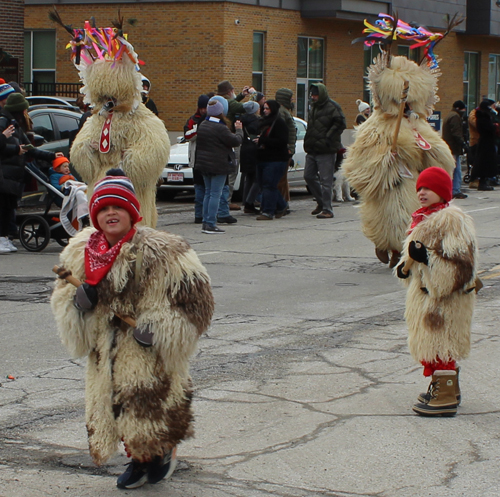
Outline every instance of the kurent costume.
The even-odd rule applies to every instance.
[[[357,193],[361,201],[360,210],[363,234],[374,243],[378,259],[392,267],[397,264],[408,223],[419,204],[415,195],[415,185],[420,172],[431,166],[441,167],[451,175],[456,164],[447,145],[425,119],[431,115],[438,98],[436,94],[437,87],[438,69],[424,64],[419,65],[403,56],[393,56],[383,51],[368,69],[368,81],[375,109],[369,119],[355,130],[355,143],[349,148],[341,169],[351,185]],[[393,143],[405,80],[409,82],[406,111],[400,126],[395,153],[391,150]]]
[[[135,225],[140,219],[140,207],[129,179],[125,177],[108,176],[96,184],[90,204],[90,214],[95,228],[88,228],[77,234],[63,251],[60,258],[64,271],[87,283],[78,289],[59,278],[50,301],[62,341],[73,357],[88,357],[86,377],[86,419],[90,452],[95,464],[102,464],[114,454],[122,440],[136,470],[140,468],[141,484],[148,478],[152,484],[166,475],[152,476],[151,464],[161,462],[183,440],[193,434],[191,405],[192,391],[188,361],[195,350],[199,336],[208,328],[213,313],[214,303],[208,274],[189,244],[179,236]],[[132,221],[132,229],[117,243],[110,247],[98,222],[97,214],[109,205],[127,209]],[[80,288],[92,303],[92,293],[98,303],[82,312],[74,306],[81,297]],[[135,329],[119,319],[116,315],[134,318],[136,322]],[[141,339],[144,334],[150,341]]]
[[[135,186],[142,209],[143,223],[154,228],[157,222],[156,199],[156,183],[168,161],[170,149],[169,137],[163,122],[142,104],[142,83],[137,54],[120,29],[114,28],[92,28],[87,20],[84,29],[72,29],[62,23],[59,17],[53,14],[51,18],[64,26],[73,37],[69,45],[72,49],[72,58],[84,85],[81,91],[85,96],[84,101],[93,108],[93,115],[85,123],[75,138],[70,151],[70,158],[75,168],[89,187],[89,199],[92,195],[92,185],[104,177],[106,170],[120,166],[130,178]]]
[[[451,179],[443,169],[429,168],[420,174],[416,188],[426,187],[438,195],[445,201],[421,208],[413,213],[411,227],[404,244],[401,262],[397,269],[398,276],[403,279],[408,287],[405,316],[409,331],[408,344],[412,357],[424,366],[424,376],[433,376],[429,392],[421,395],[413,410],[422,415],[454,415],[460,402],[457,361],[467,357],[470,351],[471,322],[475,300],[477,254],[477,242],[472,218],[455,206],[448,204],[452,197]],[[409,261],[413,262],[409,271],[404,271],[403,267]]]

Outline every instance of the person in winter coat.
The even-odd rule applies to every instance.
[[[15,210],[17,206],[17,199],[21,195],[23,187],[24,171],[22,167],[3,164],[10,155],[23,154],[27,151],[21,144],[16,147],[7,147],[8,139],[14,134],[15,130],[14,125],[10,125],[0,133],[0,254],[3,254],[17,251],[17,249],[8,236],[11,221],[15,216]]]
[[[418,200],[414,194],[417,177],[425,168],[433,166],[445,169],[451,176],[455,167],[455,162],[448,146],[426,120],[432,113],[437,97],[438,73],[425,64],[419,65],[403,56],[393,56],[383,51],[368,69],[368,79],[374,106],[373,112],[369,119],[355,130],[355,142],[348,148],[347,155],[342,165],[342,170],[350,185],[357,192],[360,202],[359,209],[363,234],[374,244],[376,257],[391,268],[397,266],[411,215],[418,207]],[[406,99],[403,104],[406,108],[398,127],[399,115],[402,106],[401,97],[406,81],[410,82]]]
[[[281,194],[287,203],[290,201],[290,191],[287,176],[289,167],[293,165],[293,156],[295,153],[297,130],[292,114],[293,105],[293,91],[287,88],[281,88],[276,92],[275,99],[280,105],[280,115],[287,125],[288,129],[288,147],[289,157],[288,166],[283,176],[278,183],[278,188]]]
[[[355,123],[358,126],[367,120],[371,113],[371,109],[369,104],[359,99],[356,100],[356,105],[358,106],[358,110],[359,114],[356,116]]]
[[[289,155],[288,150],[288,127],[279,114],[280,104],[275,100],[267,100],[264,104],[263,109],[264,115],[260,123],[260,136],[254,140],[258,144],[257,155],[257,178],[262,191],[261,214],[255,219],[260,220],[273,220],[274,216],[280,218],[286,214],[287,204],[278,189],[278,183],[288,166]]]
[[[258,114],[260,107],[256,101],[249,101],[242,104],[245,110],[245,114],[241,118],[244,136],[240,150],[240,170],[243,176],[244,185],[243,192],[244,213],[251,214],[258,214],[257,210],[255,206],[255,201],[260,189],[257,179],[257,145],[254,140],[258,137],[260,118]]]
[[[310,213],[320,219],[333,218],[332,197],[333,178],[336,159],[338,150],[342,148],[341,135],[346,126],[345,117],[339,104],[330,99],[325,85],[318,83],[311,85],[310,92],[312,103],[308,118],[308,124],[304,142],[304,150],[307,154],[304,172],[304,178],[310,191],[317,201],[317,207]]]
[[[490,110],[491,101],[487,100],[481,102],[475,113],[476,125],[479,136],[476,159],[471,174],[471,180],[478,178],[479,180],[478,190],[485,191],[490,191],[494,188],[488,184],[488,178],[493,178],[497,175],[496,154],[495,139],[496,141],[496,128],[493,122]]]
[[[225,233],[216,224],[219,205],[221,194],[229,174],[236,172],[236,162],[233,148],[242,144],[243,133],[241,121],[235,121],[236,134],[232,133],[229,128],[231,124],[225,117],[225,106],[215,97],[211,97],[207,107],[207,118],[198,126],[197,137],[197,145],[195,167],[203,176],[205,187],[205,193],[203,211],[202,233],[215,234]]]
[[[467,198],[467,195],[461,192],[461,182],[462,178],[460,157],[462,154],[464,146],[464,140],[463,117],[466,110],[466,107],[463,101],[459,100],[453,103],[452,109],[443,121],[442,134],[443,139],[447,143],[454,158],[456,165],[453,174],[453,198],[463,199]]]
[[[419,395],[418,402],[412,407],[416,413],[426,416],[454,416],[462,398],[458,381],[459,369],[456,362],[468,356],[470,351],[471,322],[474,308],[478,251],[473,219],[448,201],[452,200],[452,182],[447,172],[441,168],[431,167],[419,174],[416,187],[421,208],[414,212],[408,236],[405,241],[401,261],[396,270],[397,275],[404,280],[408,288],[405,315],[409,331],[408,344],[412,357],[424,366],[424,376],[432,378],[428,391]]]
[[[189,359],[196,349],[198,338],[209,327],[214,307],[209,276],[195,253],[184,239],[174,234],[135,225],[141,220],[140,205],[130,180],[120,168],[107,171],[107,176],[95,184],[89,208],[94,227],[81,230],[61,253],[59,275],[51,299],[51,306],[62,342],[74,358],[87,357],[86,378],[86,421],[90,454],[97,465],[103,464],[115,453],[121,440],[131,461],[127,470],[117,479],[117,487],[124,489],[136,488],[147,482],[154,484],[171,475],[176,465],[176,448],[181,441],[193,435],[192,386],[189,374]],[[65,280],[70,274],[84,283],[77,288]]]

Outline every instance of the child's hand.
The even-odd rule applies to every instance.
[[[98,294],[95,286],[90,285],[86,283],[84,283],[77,288],[76,293],[74,299],[74,306],[79,310],[83,312],[91,311],[95,308],[98,302]]]
[[[150,325],[148,324],[140,328],[135,328],[133,332],[134,339],[143,347],[151,347],[154,343],[154,333],[150,331]]]
[[[410,257],[417,262],[424,263],[422,264],[428,265],[428,255],[427,250],[424,244],[420,242],[410,241],[409,248],[408,252]]]
[[[397,273],[397,276],[402,279],[405,279],[409,277],[410,275],[410,271],[407,272],[403,271],[404,265],[405,267],[405,262],[404,262],[400,264],[399,264],[396,269]]]

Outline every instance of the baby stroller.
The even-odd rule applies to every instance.
[[[52,238],[63,247],[67,245],[72,235],[61,221],[61,213],[60,208],[65,197],[63,193],[51,185],[48,177],[34,161],[25,165],[26,172],[35,179],[37,190],[24,194],[19,204],[15,222],[19,225],[18,235],[21,245],[30,252],[38,252],[44,250]]]

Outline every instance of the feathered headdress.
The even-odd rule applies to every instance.
[[[66,48],[71,48],[72,51],[71,58],[76,66],[82,65],[87,66],[91,65],[94,61],[99,59],[114,62],[121,60],[124,57],[128,57],[136,65],[136,69],[139,71],[139,65],[145,64],[138,59],[133,47],[127,40],[127,35],[123,31],[123,19],[118,11],[118,20],[112,21],[113,27],[101,28],[95,27],[95,21],[92,17],[92,22],[86,21],[83,28],[73,29],[71,25],[65,25],[55,7],[54,10],[49,12],[49,18],[53,21],[65,28],[68,33],[72,35],[72,40],[67,44]],[[128,23],[132,25],[137,21],[131,18]]]
[[[431,69],[436,69],[438,66],[438,61],[434,52],[435,46],[447,36],[452,29],[462,23],[465,19],[463,16],[456,14],[450,19],[449,15],[446,16],[447,24],[447,30],[443,33],[435,33],[430,31],[426,28],[413,23],[407,23],[397,18],[397,15],[392,16],[381,13],[376,21],[372,23],[365,19],[364,21],[365,29],[362,31],[367,35],[352,42],[364,41],[365,46],[370,47],[377,43],[381,45],[389,52],[391,43],[398,38],[416,42],[408,48],[413,49],[424,47],[424,56],[421,63],[426,59],[428,64]]]

